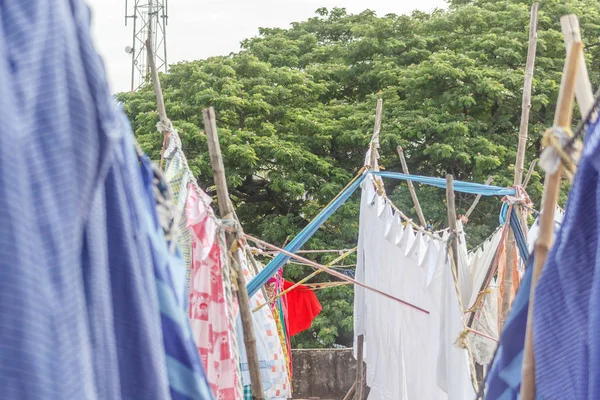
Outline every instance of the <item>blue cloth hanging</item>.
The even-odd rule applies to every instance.
[[[89,10],[82,0],[11,0],[1,2],[0,11],[0,166],[0,373],[1,398],[35,400],[102,399],[153,400],[203,398],[186,392],[191,379],[184,368],[174,381],[169,363],[183,348],[161,323],[161,318],[169,312],[158,299],[156,272],[168,266],[159,262],[146,221],[148,211],[130,130],[110,96],[102,63],[92,44]],[[181,348],[164,350],[166,344],[179,344]]]
[[[494,400],[517,400],[520,389],[522,366],[527,318],[534,257],[531,255],[526,269],[503,329],[497,351],[486,379],[486,389],[485,399]]]
[[[490,185],[486,185],[473,182],[454,181],[454,191],[459,192],[473,194],[480,194],[484,196],[498,196],[515,195],[517,191],[513,188],[504,188]],[[446,188],[446,180],[447,179],[399,173],[397,172],[379,171],[375,171],[371,174],[384,178],[410,181],[429,185],[444,189]]]
[[[600,399],[600,342],[597,337],[600,330],[600,247],[598,232],[600,228],[600,187],[599,183],[600,161],[600,123],[595,123],[588,127],[583,151],[569,196],[562,226],[550,252],[537,286],[533,319],[537,394],[544,399]]]

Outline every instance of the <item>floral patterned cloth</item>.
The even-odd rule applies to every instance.
[[[224,267],[224,257],[219,229],[209,204],[210,199],[200,197],[196,190],[189,189],[186,207],[187,226],[191,234],[191,256],[192,260],[190,292],[190,318],[194,337],[212,390],[217,400],[235,400],[243,398],[242,382],[239,367],[239,358],[233,321],[238,310],[231,293],[231,283],[228,272]]]

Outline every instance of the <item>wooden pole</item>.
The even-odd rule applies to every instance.
[[[466,218],[470,218],[469,217],[475,209],[482,197],[482,195],[480,194],[478,194],[475,199],[473,203],[465,215]],[[493,176],[489,176],[485,182],[486,183],[483,184],[488,185],[492,182],[493,178]]]
[[[376,109],[375,121],[372,138],[370,144],[370,156],[367,167],[372,170],[378,170],[377,165],[379,142],[379,137],[382,121],[382,114],[383,100],[378,98]],[[359,335],[357,338],[357,364],[356,389],[356,395],[359,400],[363,399],[365,395],[366,383],[366,375],[365,371],[366,367],[364,363],[363,349],[364,345],[364,335]]]
[[[521,186],[522,182],[527,140],[528,133],[529,115],[531,104],[531,97],[537,42],[538,3],[533,3],[531,9],[528,52],[525,71],[524,86],[522,100],[522,110],[516,159],[514,177],[514,186]],[[505,271],[503,281],[503,290],[502,307],[500,316],[499,327],[500,331],[502,330],[512,303],[512,292],[514,284],[513,280],[514,260],[517,255],[516,248],[516,241],[513,230],[509,230],[506,242],[506,260]],[[520,216],[519,206],[515,205],[513,212],[517,212]]]
[[[160,169],[162,170],[164,158],[164,151],[166,143],[171,127],[171,121],[167,118],[166,109],[164,103],[164,99],[158,74],[155,63],[150,37],[146,41],[147,54],[148,56],[148,62],[155,91],[158,112],[163,136],[163,146],[161,152],[161,158],[159,164]],[[149,14],[149,20],[150,18],[149,26],[151,26],[151,22],[152,14]]]
[[[159,78],[155,63],[153,52],[150,40],[146,40],[146,44],[148,56],[148,61],[157,101],[157,109],[161,123],[162,122],[168,125],[169,121],[167,117],[166,110],[164,103],[164,99]]]
[[[357,360],[356,383],[356,390],[355,388],[356,395],[356,399],[362,400],[364,396],[365,384],[363,381],[363,376],[365,375],[364,360],[364,335],[359,335],[357,339]]]
[[[525,72],[524,86],[522,100],[522,112],[519,132],[518,147],[516,159],[514,178],[514,186],[521,185],[523,173],[528,132],[529,116],[531,105],[531,98],[537,42],[537,29],[538,13],[539,3],[533,3],[531,10],[528,51]]]
[[[407,181],[409,191],[413,201],[421,226],[426,227],[427,223],[423,214],[422,209],[413,184],[412,181]],[[401,146],[397,146],[397,152],[401,162],[402,167],[404,174],[409,174],[409,172],[405,157],[403,150]]]
[[[522,185],[525,190],[527,187],[533,172],[534,172],[536,164],[537,164],[537,160],[533,160],[530,164],[529,168]]]
[[[575,90],[575,94],[582,118],[586,118],[585,117],[593,106],[594,101],[594,97],[583,52],[581,52],[579,57]],[[580,28],[578,20],[575,15],[566,15],[560,18],[560,21],[566,49],[568,50],[573,42],[581,42]],[[595,115],[590,119],[595,121]]]
[[[253,323],[245,279],[241,267],[239,252],[233,251],[231,255],[233,259],[232,268],[235,272],[237,285],[237,293],[244,337],[244,341],[248,359],[251,381],[253,399],[262,400],[264,396],[261,379]],[[217,192],[218,203],[220,214],[223,219],[234,219],[234,209],[229,197],[223,161],[218,136],[214,108],[210,108],[203,110],[203,116],[205,131],[207,138],[210,160]],[[226,232],[228,250],[232,248],[239,239],[234,232]]]
[[[376,109],[375,121],[372,139],[370,143],[370,152],[369,168],[374,169],[377,163],[379,144],[379,138],[382,122],[382,112],[383,100],[378,98]]]
[[[554,214],[560,190],[560,182],[563,171],[563,166],[561,161],[555,172],[546,176],[543,195],[541,214],[539,220],[539,236],[535,244],[534,252],[535,256],[533,268],[525,343],[522,373],[521,400],[535,400],[536,396],[535,379],[535,362],[533,350],[533,312],[536,284],[542,271],[548,252],[552,245],[554,225]],[[571,124],[576,80],[581,53],[583,46],[581,42],[573,42],[567,56],[558,99],[554,122],[554,126],[568,130]]]
[[[345,396],[343,400],[350,400],[354,398],[356,391],[356,381],[355,381]]]
[[[456,276],[459,277],[458,272],[458,240],[457,223],[456,225],[457,218],[455,202],[455,195],[453,187],[453,175],[449,173],[446,177],[446,189],[447,209],[448,221],[451,237],[451,243],[454,261],[454,268],[456,268]]]

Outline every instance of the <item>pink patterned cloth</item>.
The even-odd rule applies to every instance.
[[[189,190],[186,206],[187,226],[191,233],[192,255],[189,316],[195,341],[201,356],[207,378],[217,400],[233,400],[242,399],[243,393],[239,368],[239,357],[237,350],[233,322],[237,312],[237,303],[226,294],[226,287],[232,283],[227,281],[228,275],[224,269],[224,255],[218,239],[219,235],[218,226],[214,217],[208,196],[200,198],[195,190]]]

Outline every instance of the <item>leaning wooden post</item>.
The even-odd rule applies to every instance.
[[[446,177],[446,191],[447,209],[448,221],[450,232],[450,237],[454,262],[454,268],[456,268],[456,276],[459,277],[458,272],[458,240],[457,223],[456,225],[457,218],[455,200],[455,195],[453,187],[453,175],[449,173]]]
[[[515,165],[514,178],[514,187],[521,186],[523,177],[524,165],[528,132],[529,116],[531,105],[531,97],[537,42],[538,3],[533,3],[531,9],[528,52],[527,57],[522,102],[522,110],[518,140],[518,146]],[[511,294],[514,286],[513,278],[514,266],[514,261],[517,256],[516,247],[516,241],[514,233],[511,229],[508,233],[506,241],[506,263],[503,281],[503,290],[502,307],[500,316],[499,327],[501,330],[505,322],[512,303],[512,298]],[[516,204],[514,210],[520,218],[521,213]]]
[[[244,341],[248,359],[253,399],[264,399],[255,337],[253,323],[245,279],[241,267],[241,260],[238,251],[233,251],[231,255],[234,261],[232,266],[236,276],[238,301],[243,329]],[[229,197],[223,161],[217,131],[215,114],[214,109],[211,107],[202,111],[210,158],[216,188],[220,214],[223,219],[234,219],[234,209]],[[226,235],[228,251],[233,248],[239,239],[236,233],[227,231]]]
[[[575,90],[575,95],[580,111],[582,118],[589,113],[594,103],[594,97],[590,80],[583,52],[581,52],[579,57]],[[561,28],[564,38],[565,45],[567,52],[573,42],[581,42],[580,28],[578,20],[576,16],[571,14],[563,16],[560,20],[561,24]],[[591,118],[594,120],[595,116]]]
[[[536,285],[546,260],[548,252],[552,245],[554,226],[554,216],[560,190],[560,182],[563,171],[563,165],[560,160],[557,170],[553,173],[546,175],[542,203],[541,214],[539,220],[539,236],[535,244],[533,269],[525,339],[521,389],[520,395],[522,400],[535,400],[536,396],[535,379],[535,362],[533,350],[533,311]],[[554,122],[554,126],[568,131],[571,125],[575,86],[580,56],[583,46],[581,42],[573,42],[567,56],[558,99]]]
[[[531,10],[528,51],[525,71],[525,75],[522,102],[522,109],[518,141],[518,146],[515,166],[514,179],[514,185],[521,185],[523,176],[527,139],[528,133],[529,115],[531,107],[531,96],[533,80],[537,43],[537,29],[538,13],[539,3],[533,3]]]
[[[383,100],[378,98],[376,109],[375,121],[374,128],[370,145],[370,155],[369,166],[372,169],[374,169],[377,163],[378,154],[378,150],[380,146],[379,137],[381,128],[382,120],[382,112]]]
[[[475,209],[482,197],[482,194],[478,194],[475,199],[473,203],[465,215],[466,218],[469,218],[472,213]],[[488,185],[492,182],[493,178],[493,176],[489,176],[485,182],[486,183],[483,184]]]
[[[413,184],[411,180],[407,181],[408,188],[414,204],[416,212],[420,221],[421,226],[426,227],[427,223],[423,214],[423,213]],[[404,174],[408,175],[409,173],[408,167],[406,161],[403,150],[401,146],[397,146],[397,152],[400,159],[403,171]]]
[[[528,171],[522,184],[522,185],[525,190],[528,185],[535,168],[536,164],[537,164],[537,160],[533,160],[530,164]]]
[[[156,68],[154,56],[150,40],[148,38],[146,45],[148,57],[148,61],[151,73],[151,77],[153,82],[157,102],[157,106],[160,122],[160,127],[162,128],[163,140],[163,151],[161,151],[161,157],[159,165],[160,169],[162,169],[163,163],[163,154],[164,150],[171,126],[171,121],[167,118],[166,109],[164,103],[164,99],[159,78],[157,69]]]

